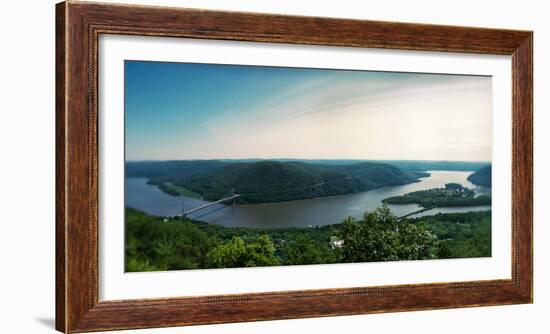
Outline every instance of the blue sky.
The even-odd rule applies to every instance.
[[[486,77],[379,72],[227,65],[125,61],[125,76],[126,159],[133,160],[252,158],[366,159],[491,160],[491,78]]]

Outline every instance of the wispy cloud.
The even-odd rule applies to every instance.
[[[159,146],[156,152],[151,153],[157,158],[173,159],[204,158],[345,158],[392,159],[491,160],[492,96],[491,77],[371,72],[330,71],[271,83],[269,91],[258,94],[251,91],[246,101],[230,101],[216,109],[197,111],[207,113],[195,126],[201,130],[194,133],[171,133],[172,141]],[[267,83],[261,80],[253,83],[259,87]]]

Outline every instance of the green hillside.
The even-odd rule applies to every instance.
[[[216,160],[186,160],[184,161],[132,161],[126,163],[126,177],[143,177],[148,178],[151,184],[161,184],[167,182],[172,182],[180,185],[188,181],[192,178],[210,174],[230,164],[228,163]]]
[[[477,185],[488,187],[491,187],[492,171],[491,165],[482,168],[478,170],[474,173],[468,177],[468,180],[473,183]]]
[[[175,194],[174,187],[167,187],[166,184],[176,185],[201,196],[206,200],[216,200],[234,193],[240,194],[239,202],[244,203],[259,203],[295,200],[354,193],[360,192],[384,186],[405,184],[417,181],[418,175],[406,172],[388,164],[380,163],[363,162],[347,165],[327,165],[315,164],[293,161],[288,162],[272,161],[242,162],[233,163],[220,161],[209,160],[205,161],[134,162],[127,163],[127,176],[148,177],[150,183],[159,185],[162,189],[171,194]]]
[[[345,174],[361,180],[368,180],[372,187],[377,187],[399,185],[416,182],[418,177],[427,176],[421,173],[417,174],[415,173],[405,172],[399,168],[387,163],[363,162],[349,165],[337,166],[336,169],[339,173]]]

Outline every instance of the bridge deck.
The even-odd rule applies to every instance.
[[[433,206],[431,207],[426,207],[413,212],[407,214],[396,218],[399,220],[400,219],[406,218],[413,215],[417,214],[434,209],[437,206]]]
[[[242,195],[236,194],[235,195],[212,202],[208,203],[192,209],[183,212],[183,216],[187,216],[187,215],[213,205],[216,204],[223,203],[237,198],[241,196]]]

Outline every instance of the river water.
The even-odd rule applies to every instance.
[[[318,226],[339,223],[348,216],[359,218],[366,211],[370,211],[382,205],[381,201],[388,197],[401,195],[414,191],[442,187],[447,183],[454,182],[475,190],[476,194],[490,194],[490,188],[476,186],[466,179],[473,172],[447,171],[429,171],[430,176],[422,178],[418,182],[400,186],[384,187],[360,193],[354,194],[285,202],[235,206],[219,204],[213,205],[190,215],[191,218],[229,227],[235,226],[256,227],[297,227]],[[170,196],[153,185],[148,185],[146,178],[126,178],[125,189],[126,195],[125,200],[126,206],[140,210],[152,215],[163,216],[175,216],[181,214],[184,205],[186,210],[202,205],[208,202],[191,198]],[[442,207],[423,212],[415,216],[430,215],[438,213],[477,211],[490,210],[490,204],[486,206],[458,207]],[[389,205],[394,214],[401,216],[421,209],[420,205],[412,204]]]

